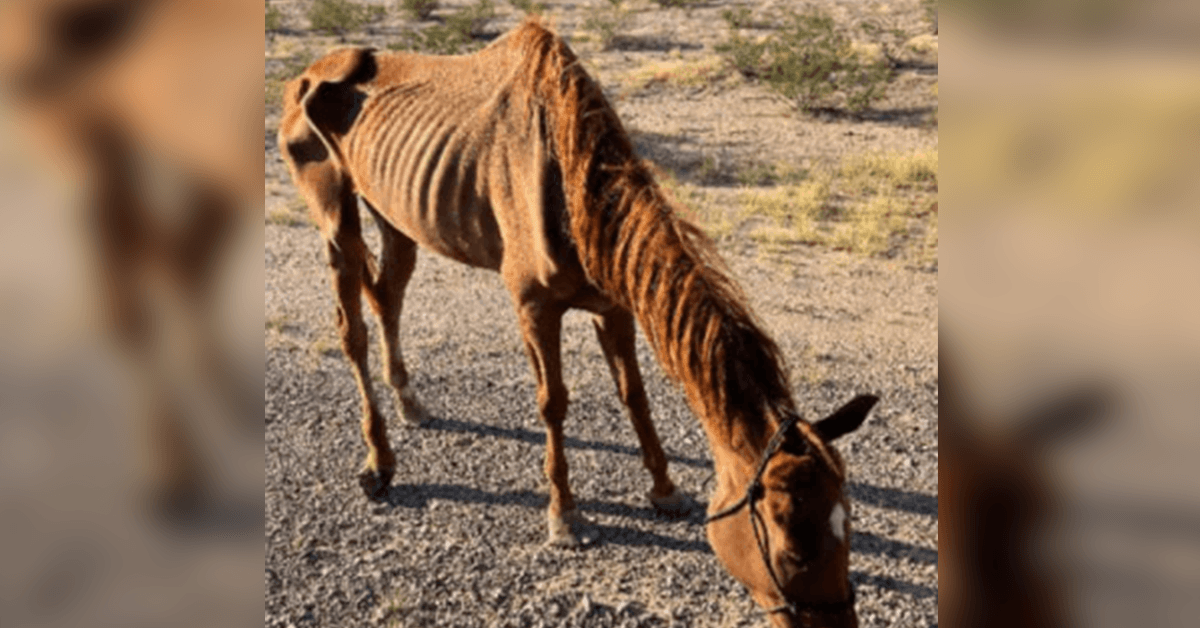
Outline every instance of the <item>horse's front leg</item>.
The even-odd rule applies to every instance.
[[[539,415],[547,430],[546,439],[545,473],[549,482],[549,504],[547,513],[549,529],[548,544],[567,547],[580,545],[579,526],[585,522],[578,513],[569,487],[568,468],[564,447],[563,424],[568,404],[568,393],[562,379],[560,349],[561,319],[567,307],[538,297],[518,296],[517,311],[524,342],[537,383],[537,395]]]
[[[593,322],[606,360],[620,396],[627,409],[642,449],[643,461],[653,480],[653,485],[648,497],[652,504],[660,510],[670,514],[679,514],[691,508],[691,504],[677,489],[667,473],[667,458],[650,417],[649,405],[637,361],[635,346],[636,330],[633,316],[629,311],[619,307],[615,307],[607,312],[596,315]]]

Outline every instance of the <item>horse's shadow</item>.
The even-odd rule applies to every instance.
[[[403,508],[417,510],[426,510],[432,500],[438,499],[466,503],[490,505],[519,506],[540,512],[546,507],[547,499],[545,495],[530,490],[494,493],[458,484],[411,484],[391,486],[382,501],[387,509]],[[596,539],[586,547],[608,544],[632,546],[655,546],[675,551],[713,553],[708,543],[675,538],[620,525],[606,525],[592,522],[586,536]],[[586,516],[598,514],[645,520],[681,520],[693,525],[703,525],[706,504],[695,502],[687,513],[675,517],[648,507],[638,507],[611,501],[592,500],[579,503],[577,508]]]
[[[432,500],[444,500],[462,503],[522,507],[540,513],[548,504],[546,495],[532,490],[492,492],[460,484],[393,484],[382,501],[384,509],[426,510]],[[606,545],[619,545],[633,547],[654,547],[683,552],[714,553],[707,542],[673,537],[626,526],[592,522],[584,535],[591,540],[580,549],[589,549]],[[860,483],[849,483],[845,490],[852,499],[878,507],[909,512],[917,515],[937,517],[938,497],[903,490]],[[692,498],[689,510],[681,515],[670,515],[651,507],[641,507],[619,502],[599,500],[582,501],[577,506],[584,516],[603,515],[637,520],[682,521],[691,526],[704,527],[707,503]],[[852,538],[852,551],[927,564],[938,564],[938,550],[877,536],[867,532],[855,532]],[[520,428],[507,428],[458,420],[431,417],[422,424],[422,428],[511,439],[544,446],[545,434]],[[857,583],[893,591],[921,599],[937,596],[936,588],[883,576],[852,570],[851,577]],[[604,451],[640,457],[640,450],[634,447],[605,442],[566,438],[564,443],[568,448]],[[671,461],[699,468],[712,468],[711,460],[670,456]]]
[[[545,433],[519,428],[507,428],[452,419],[429,417],[421,424],[421,428],[450,432],[473,433],[480,436],[504,438],[545,446]],[[571,449],[583,449],[609,452],[637,457],[641,457],[641,450],[635,447],[600,441],[584,440],[571,437],[564,437],[564,446]],[[711,460],[677,455],[668,455],[668,461],[693,467],[711,469],[713,465]]]

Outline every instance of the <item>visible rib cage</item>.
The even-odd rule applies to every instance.
[[[683,383],[693,408],[707,419],[722,419],[727,430],[736,424],[751,428],[762,439],[764,411],[794,411],[781,356],[776,345],[763,331],[748,308],[743,294],[728,276],[710,241],[699,229],[678,217],[646,166],[637,159],[632,143],[600,87],[588,76],[573,53],[550,32],[533,24],[514,32],[514,45],[522,47],[527,89],[517,90],[545,103],[553,128],[554,151],[562,167],[572,234],[588,278],[612,298],[633,311],[667,372]]]
[[[435,85],[421,81],[387,88],[366,99],[354,132],[348,139],[350,162],[364,168],[357,178],[363,195],[388,216],[418,233],[437,233],[439,238],[423,241],[428,245],[462,262],[496,269],[500,261],[500,241],[493,212],[482,190],[487,185],[486,174],[489,170],[483,162],[491,156],[481,137],[491,137],[494,121],[473,119],[471,114],[481,108],[482,103],[463,103],[457,107],[446,107]],[[415,225],[437,225],[436,229],[422,228]]]

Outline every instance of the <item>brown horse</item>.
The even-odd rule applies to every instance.
[[[420,419],[421,409],[409,387],[398,341],[398,319],[418,244],[470,265],[498,270],[512,296],[538,389],[539,414],[548,431],[545,472],[550,480],[549,535],[553,543],[576,544],[577,509],[569,487],[562,426],[568,402],[560,365],[560,319],[569,307],[589,311],[619,393],[632,419],[653,484],[648,497],[660,508],[677,511],[684,503],[667,473],[666,458],[653,427],[634,350],[636,318],[667,373],[682,384],[710,439],[718,477],[707,534],[717,555],[779,625],[856,626],[849,572],[849,509],[843,490],[845,467],[828,442],[860,426],[876,399],[860,396],[822,422],[811,424],[798,417],[776,345],[764,334],[709,242],[697,228],[679,219],[635,151],[614,110],[564,42],[532,18],[479,53],[458,58],[385,53],[359,48],[339,50],[316,62],[287,86],[280,135],[282,153],[324,236],[337,302],[338,326],[362,396],[367,459],[360,480],[369,497],[385,495],[395,466],[367,368],[366,328],[361,314],[360,291],[381,320],[386,375],[406,420]],[[357,204],[361,197],[384,234],[378,265],[363,243]]]
[[[260,5],[244,0],[10,0],[0,4],[0,87],[13,115],[54,167],[79,186],[80,207],[98,273],[97,282],[112,334],[134,369],[144,404],[151,504],[170,515],[188,514],[210,490],[211,455],[198,447],[188,393],[200,389],[216,400],[221,412],[261,435],[261,366],[244,366],[228,351],[219,350],[224,332],[216,322],[222,267],[234,242],[247,233],[262,207],[263,173],[255,138],[262,114],[261,68],[246,67],[240,27],[261,18]],[[160,315],[168,303],[183,313],[176,322]],[[183,356],[184,365],[171,363],[172,351]]]

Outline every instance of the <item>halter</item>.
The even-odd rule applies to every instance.
[[[773,567],[766,541],[766,525],[762,515],[756,509],[755,502],[763,497],[764,490],[762,476],[770,459],[779,449],[787,431],[793,427],[800,419],[799,415],[789,412],[787,418],[780,424],[763,453],[754,476],[748,484],[744,496],[734,503],[707,517],[705,526],[736,513],[744,506],[748,507],[752,529],[762,558],[779,597],[784,603],[765,611],[769,614],[785,612],[797,617],[803,613],[824,613],[843,612],[848,608],[853,608],[855,601],[855,589],[850,582],[850,595],[845,601],[830,603],[805,603],[799,604],[788,601]],[[806,440],[806,448],[812,445]]]

